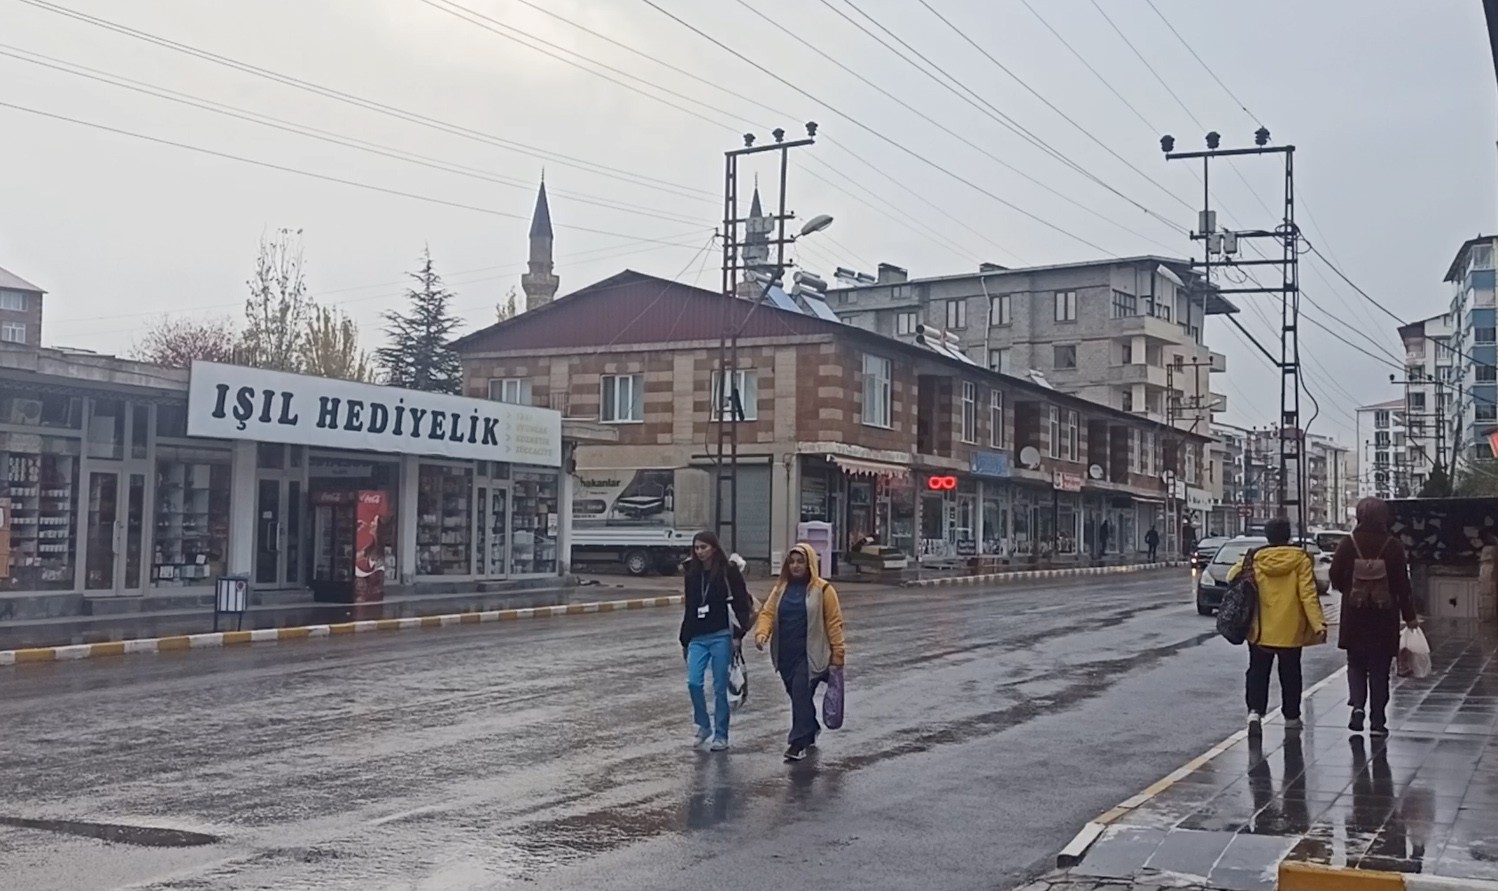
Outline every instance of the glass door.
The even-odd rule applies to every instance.
[[[92,471],[89,476],[85,539],[86,545],[85,590],[113,593],[117,590],[117,564],[121,549],[119,513],[119,497],[120,475],[113,471]]]
[[[269,476],[257,480],[256,521],[256,545],[254,565],[254,584],[268,588],[287,588],[300,587],[304,584],[303,565],[305,523],[301,481]]]
[[[509,489],[502,485],[496,484],[488,490],[486,545],[484,551],[484,558],[487,562],[486,573],[491,576],[504,577],[508,571],[509,540],[508,529],[509,501]]]
[[[143,539],[145,512],[145,498],[146,478],[144,473],[132,472],[128,474],[128,486],[124,527],[125,547],[122,555],[123,569],[123,582],[121,586],[127,593],[143,593],[143,572],[144,556]]]

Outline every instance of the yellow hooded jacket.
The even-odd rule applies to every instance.
[[[1259,606],[1247,640],[1251,643],[1272,648],[1299,648],[1320,643],[1327,627],[1317,592],[1311,558],[1302,547],[1290,546],[1269,546],[1258,549],[1254,554],[1254,573],[1259,592]],[[1243,570],[1242,558],[1227,573],[1227,580],[1230,584]]]
[[[845,660],[844,627],[838,596],[834,587],[819,576],[819,561],[815,550],[809,544],[799,543],[792,548],[805,556],[810,573],[806,596],[807,622],[807,649],[810,673],[813,677],[825,673],[829,666],[844,666]],[[760,611],[755,629],[756,644],[771,643],[772,660],[778,660],[778,648],[773,637],[782,595],[790,580],[787,564],[783,564],[780,577]]]

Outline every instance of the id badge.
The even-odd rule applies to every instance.
[[[697,612],[697,619],[706,619],[710,610],[710,605],[705,604],[698,607]]]

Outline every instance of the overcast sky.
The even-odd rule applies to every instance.
[[[1494,229],[1495,77],[1477,0],[1268,0],[1251,4],[1118,0],[1093,0],[880,0],[650,0],[750,60],[741,59],[636,0],[260,0],[251,4],[206,0],[0,0],[0,102],[385,191],[328,181],[0,106],[0,264],[49,291],[45,342],[124,354],[160,313],[239,315],[259,236],[280,226],[303,229],[310,290],[352,314],[374,346],[382,311],[401,305],[402,276],[427,244],[470,328],[485,325],[522,270],[535,183],[546,168],[563,293],[628,267],[717,288],[718,253],[706,249],[721,207],[722,151],[739,145],[738,133],[821,124],[819,144],[796,157],[789,206],[804,217],[831,212],[835,227],[799,246],[801,264],[821,272],[893,262],[917,276],[962,272],[982,261],[1032,265],[1148,253],[1188,256],[1202,186],[1188,168],[1162,160],[1157,136],[1174,133],[1182,149],[1199,147],[1206,128],[1244,146],[1262,121],[1278,143],[1294,143],[1302,229],[1350,278],[1406,320],[1443,312],[1451,294],[1441,278],[1462,240]],[[1390,398],[1389,368],[1348,345],[1402,355],[1392,322],[1313,258],[1301,266],[1313,316],[1303,335],[1312,388],[1325,410],[1313,429],[1353,440],[1351,404]],[[1267,425],[1277,407],[1277,375],[1221,320],[1211,320],[1206,338],[1231,364],[1214,388],[1229,395],[1231,423]],[[1282,180],[1276,163],[1254,158],[1213,170],[1221,223],[1245,228],[1273,226]],[[124,89],[37,61],[225,106],[462,171],[441,170]],[[434,123],[415,123],[86,23],[45,7],[60,7]],[[957,82],[948,90],[858,29],[854,22],[908,54],[919,52]],[[539,40],[602,77],[523,45]],[[1224,90],[1170,31],[1172,25],[1213,69]],[[1275,336],[1252,307],[1241,316],[1254,332]],[[999,113],[1066,161],[1001,125]],[[989,59],[936,16],[940,13],[994,58]],[[608,36],[610,44],[540,10]]]

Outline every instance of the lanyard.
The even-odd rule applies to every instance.
[[[702,606],[708,606],[708,596],[710,585],[710,577],[704,574],[700,589],[699,604]]]

